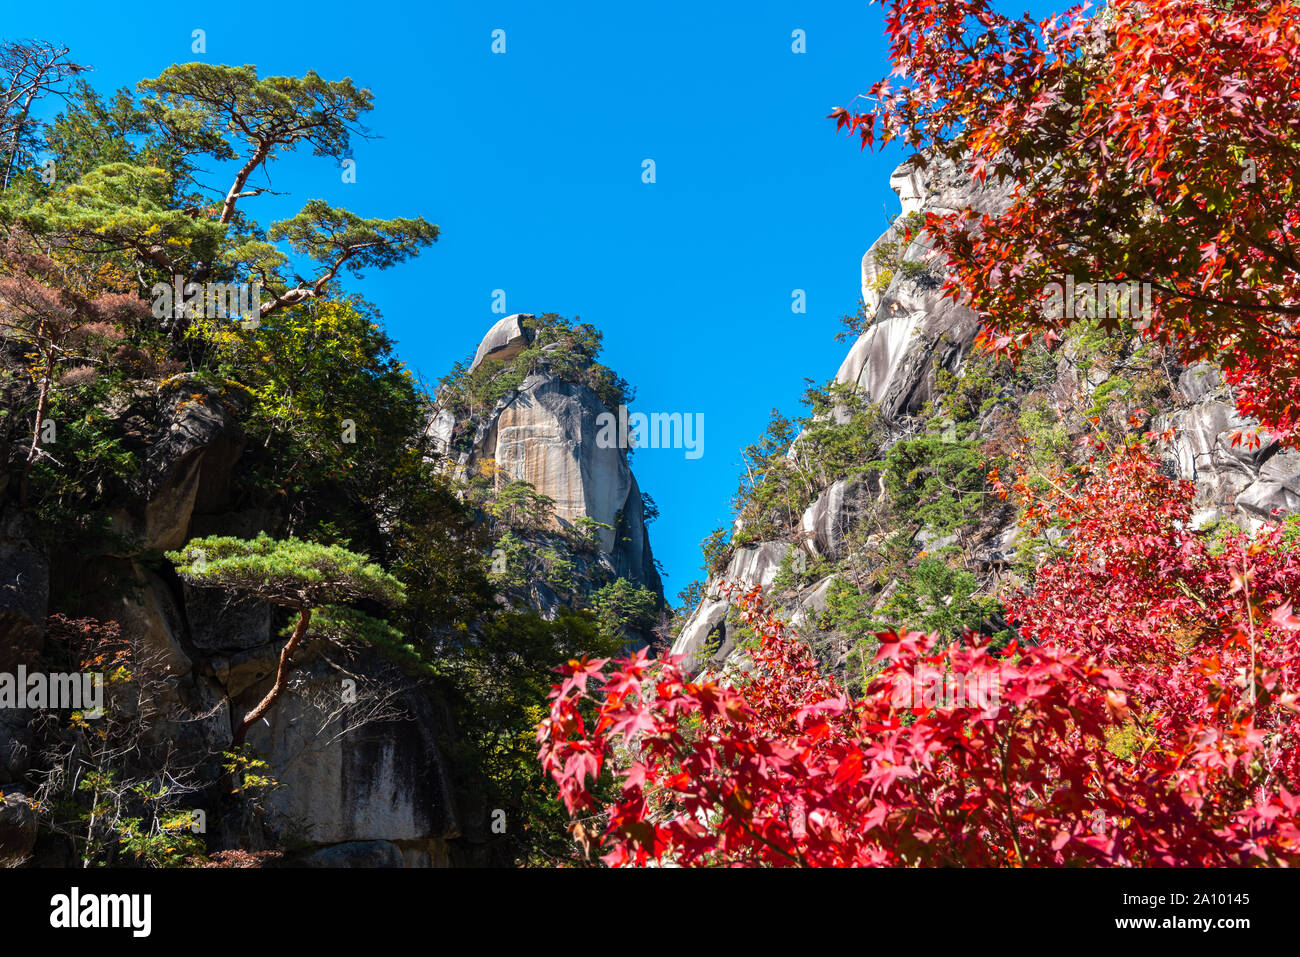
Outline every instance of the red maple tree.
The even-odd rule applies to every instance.
[[[1146,447],[1131,443],[1067,474],[993,481],[1004,495],[1017,495],[1027,525],[1059,524],[1068,532],[1063,553],[1039,569],[1032,589],[1007,601],[1020,637],[1001,651],[971,633],[953,645],[918,633],[879,634],[878,668],[862,699],[852,700],[775,615],[757,590],[727,589],[759,639],[735,674],[689,679],[678,660],[571,661],[551,694],[551,714],[539,727],[540,758],[571,814],[598,817],[605,861],[614,865],[1199,865],[1300,864],[1300,760],[1295,689],[1300,678],[1300,575],[1294,522],[1208,536],[1191,529],[1192,487],[1163,476]],[[1149,283],[1156,301],[1135,328],[1174,347],[1187,359],[1223,364],[1242,413],[1257,417],[1278,442],[1300,441],[1300,262],[1294,248],[1300,119],[1300,7],[1292,0],[1115,0],[1096,18],[1080,7],[1040,22],[997,15],[985,0],[888,0],[887,26],[896,75],[871,87],[868,107],[831,113],[868,147],[901,138],[925,156],[1011,182],[1010,202],[1000,212],[928,212],[924,228],[948,269],[945,290],[979,312],[986,346],[1013,354],[1039,335],[1053,338],[1076,317],[1052,310],[1044,292],[1053,281]],[[935,675],[997,694],[931,696]],[[1082,316],[1114,329],[1138,316],[1095,311]],[[602,804],[592,785],[611,778],[619,799]]]
[[[1300,158],[1300,3],[1284,0],[1114,0],[1094,17],[1084,5],[1039,21],[1000,16],[986,0],[888,0],[886,24],[895,74],[870,86],[860,105],[830,115],[873,148],[900,139],[930,159],[947,158],[979,180],[1004,179],[1013,191],[1003,211],[978,215],[969,208],[927,215],[925,226],[937,255],[948,264],[946,292],[967,300],[983,319],[985,342],[996,351],[1016,352],[1038,335],[1053,337],[1078,315],[1046,292],[1054,284],[1133,284],[1149,293],[1150,314],[1087,305],[1106,328],[1130,323],[1179,350],[1185,359],[1215,361],[1224,367],[1242,413],[1256,418],[1282,442],[1300,441],[1300,256],[1296,244]]]
[[[729,590],[760,640],[738,675],[689,681],[678,660],[571,661],[551,696],[551,714],[538,728],[542,762],[572,815],[601,815],[607,864],[902,866],[1228,865],[1300,863],[1296,691],[1300,656],[1291,604],[1300,593],[1300,569],[1288,540],[1296,526],[1272,524],[1253,537],[1235,532],[1214,543],[1188,529],[1189,487],[1162,477],[1145,449],[1128,445],[1100,470],[1034,507],[1054,510],[1072,530],[1070,554],[1044,567],[1033,590],[1010,603],[1021,639],[996,652],[977,634],[945,647],[936,635],[882,633],[875,677],[861,700],[851,700],[767,606],[758,590]],[[995,694],[928,700],[921,687],[936,674]],[[605,807],[594,799],[593,783],[611,774],[621,798]]]

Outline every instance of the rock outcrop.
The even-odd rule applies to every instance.
[[[857,522],[865,504],[873,497],[868,482],[854,480],[839,480],[826,489],[804,512],[799,526],[804,548],[815,558],[838,559],[845,555],[847,535]]]
[[[597,442],[597,418],[604,408],[590,389],[545,374],[527,378],[513,397],[502,405],[487,426],[486,432],[472,459],[492,459],[506,480],[530,482],[540,493],[554,500],[556,519],[570,524],[585,516],[612,527],[600,531],[601,550],[613,556],[620,515],[634,506],[639,509],[640,495],[622,449],[601,447]]]
[[[0,789],[0,867],[18,865],[26,861],[34,849],[38,835],[37,816],[25,791],[17,786],[5,786]]]
[[[445,405],[435,409],[427,426],[435,446],[448,454],[461,477],[489,464],[497,485],[515,481],[529,482],[538,493],[553,500],[555,519],[565,528],[587,518],[608,528],[599,529],[599,554],[614,575],[662,594],[662,585],[649,543],[641,490],[632,471],[626,449],[598,441],[602,416],[615,414],[588,385],[569,380],[550,370],[546,350],[544,346],[535,369],[486,414],[471,421],[461,420]],[[488,358],[508,362],[517,357],[529,341],[528,331],[519,321],[531,316],[521,315],[503,318],[490,329],[477,350],[472,369]],[[459,433],[470,435],[466,450],[457,452],[455,437]]]
[[[417,867],[446,862],[445,843],[462,834],[450,770],[437,737],[447,730],[424,696],[392,668],[367,653],[341,670],[318,657],[295,675],[291,689],[263,722],[250,731],[249,742],[267,758],[281,786],[268,799],[268,818],[276,832],[317,846],[359,842],[383,843],[402,849],[398,859]],[[349,707],[344,700],[345,679],[355,675],[370,679],[354,691],[358,700]],[[237,710],[251,706],[265,688],[257,684],[236,696]]]
[[[491,809],[460,806],[487,799],[467,793],[444,749],[458,741],[451,706],[379,653],[308,638],[295,654],[290,683],[272,710],[249,730],[248,741],[278,786],[268,792],[258,823],[218,812],[219,755],[231,745],[234,726],[272,687],[288,621],[285,610],[261,601],[182,583],[159,555],[203,534],[250,538],[263,531],[278,535],[283,517],[265,507],[250,507],[246,472],[251,458],[243,425],[251,403],[240,386],[184,374],[160,381],[140,378],[102,410],[137,469],[94,498],[105,533],[93,550],[53,556],[31,512],[10,501],[0,512],[0,672],[44,660],[48,615],[76,605],[76,616],[111,622],[133,650],[133,676],[150,687],[148,721],[131,703],[121,707],[139,720],[140,749],[154,749],[197,775],[186,801],[220,823],[216,846],[293,848],[292,862],[312,867],[425,866],[494,861],[482,820]],[[497,321],[480,343],[470,369],[506,368],[528,351],[531,370],[488,411],[469,421],[442,407],[427,426],[434,445],[466,478],[490,462],[493,483],[527,482],[554,501],[555,536],[542,544],[591,588],[622,578],[653,591],[662,608],[662,589],[649,542],[642,494],[624,450],[598,442],[599,417],[609,411],[590,383],[574,380],[574,354],[563,340],[535,349],[529,316],[515,315]],[[40,783],[41,743],[36,712],[0,708],[0,855],[10,862],[63,859],[67,850],[36,846],[38,821],[27,800]],[[563,603],[583,604],[554,583],[537,581],[528,604],[552,617]]]
[[[310,868],[399,868],[404,866],[406,860],[398,846],[388,841],[380,840],[341,843],[315,852],[295,862],[299,866]]]
[[[478,347],[470,368],[471,373],[485,361],[490,360],[506,362],[518,356],[531,341],[531,335],[521,320],[526,319],[526,314],[514,314],[499,320],[487,333]]]
[[[220,512],[229,491],[231,474],[243,451],[245,439],[238,418],[246,403],[238,391],[223,392],[205,382],[181,376],[163,383],[159,388],[156,432],[148,440],[146,462],[137,488],[143,507],[128,511],[121,533],[142,539],[143,548],[162,551],[181,547],[190,536],[191,519],[197,514]]]
[[[1176,474],[1197,484],[1199,510],[1194,518],[1200,525],[1222,518],[1236,519],[1252,527],[1279,514],[1300,509],[1300,452],[1280,448],[1277,443],[1257,434],[1255,423],[1238,415],[1230,391],[1216,369],[1200,363],[1183,371],[1177,383],[1188,404],[1159,419],[1159,428],[1173,426],[1176,432],[1167,457]],[[1234,444],[1234,436],[1241,434],[1247,440]]]
[[[903,202],[903,212],[865,254],[862,266],[862,299],[873,322],[854,344],[836,374],[837,381],[853,384],[891,419],[917,412],[934,394],[936,366],[954,372],[968,350],[978,329],[977,317],[968,308],[940,294],[940,283],[924,233],[915,228],[918,214],[968,208],[995,215],[1009,203],[1009,190],[999,187],[975,188],[963,172],[946,162],[926,165],[917,157],[899,166],[889,181]],[[911,241],[904,240],[907,220],[914,224]],[[877,282],[882,276],[888,281],[882,290]],[[881,255],[887,246],[892,255]]]
[[[36,663],[43,651],[45,625],[55,591],[64,603],[72,595],[82,615],[114,623],[134,649],[133,672],[152,688],[152,717],[141,738],[141,748],[162,748],[181,764],[203,766],[207,787],[217,784],[220,753],[230,745],[234,722],[267,692],[274,678],[285,620],[266,603],[182,584],[164,563],[141,560],[206,533],[249,537],[271,526],[268,514],[232,508],[234,485],[245,447],[242,396],[184,376],[145,388],[108,413],[124,425],[125,441],[141,466],[105,513],[113,533],[106,552],[51,562],[28,514],[11,505],[0,516],[0,672]],[[309,866],[388,865],[429,866],[449,861],[448,843],[462,834],[449,767],[440,743],[452,733],[447,723],[393,666],[374,654],[360,654],[342,675],[312,648],[294,658],[299,674],[267,721],[251,729],[250,742],[268,762],[267,773],[280,784],[269,797],[265,837],[273,843],[330,849],[305,862]],[[37,837],[36,818],[25,799],[39,778],[40,744],[34,737],[35,712],[0,708],[0,855],[13,862],[29,857]],[[343,676],[371,689],[353,706],[342,699]]]
[[[979,186],[949,163],[928,163],[915,156],[898,167],[889,182],[901,200],[902,212],[862,259],[862,298],[870,322],[841,364],[835,380],[850,384],[878,406],[892,442],[915,432],[915,418],[936,395],[936,378],[939,370],[961,377],[977,330],[977,317],[962,305],[939,295],[937,266],[929,262],[921,213],[968,209],[997,213],[1008,203],[1009,190],[994,182]],[[1254,424],[1238,417],[1230,390],[1214,368],[1200,364],[1181,371],[1168,408],[1152,422],[1157,431],[1173,426],[1175,436],[1166,455],[1169,472],[1197,483],[1198,526],[1226,518],[1251,529],[1270,517],[1300,509],[1300,453],[1281,449],[1265,435],[1258,446],[1232,441],[1237,433],[1253,434]],[[737,549],[725,570],[706,582],[705,596],[677,634],[671,652],[687,656],[696,669],[719,667],[733,652],[735,627],[729,620],[729,606],[713,586],[722,578],[748,586],[772,584],[777,566],[791,554],[798,563],[845,560],[848,537],[871,502],[885,494],[872,475],[830,484],[807,508],[788,536]],[[781,611],[794,625],[814,625],[827,607],[827,594],[837,574],[832,572],[806,586],[789,589],[781,596]],[[1062,349],[1050,393],[1057,398],[1094,392],[1108,373],[1089,367]],[[1018,543],[1017,530],[1009,518],[1003,525],[983,531],[984,542],[973,557],[989,569],[1004,566]],[[936,551],[953,541],[921,531],[916,539],[920,548]],[[910,242],[902,240],[907,224],[914,229]]]

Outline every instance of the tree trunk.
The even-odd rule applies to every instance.
[[[53,348],[45,352],[45,365],[39,387],[35,426],[31,443],[19,484],[19,505],[24,505],[28,502],[31,473],[40,450],[42,429],[45,416],[49,403],[49,394],[52,386],[53,366]],[[42,336],[43,329],[37,334]]]
[[[0,190],[6,190],[9,184],[20,152],[20,141],[23,130],[28,120],[32,103],[36,95],[37,90],[33,89],[26,98],[13,128],[12,140],[7,158]]]
[[[312,613],[310,608],[301,608],[299,612],[299,619],[292,634],[281,653],[274,685],[263,699],[245,715],[233,736],[231,750],[238,751],[244,743],[249,728],[267,713],[279,698],[287,684],[291,658],[307,629]]]

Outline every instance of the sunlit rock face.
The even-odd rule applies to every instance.
[[[715,586],[717,580],[723,580],[749,587],[770,585],[776,577],[782,562],[791,549],[789,544],[782,542],[766,542],[736,550],[725,572],[710,581],[705,598],[675,640],[671,650],[672,654],[685,656],[689,665],[702,668],[707,663],[700,651],[710,639],[719,641],[720,645],[712,660],[723,661],[734,648],[734,637],[729,635],[726,618],[730,603],[721,597]]]
[[[879,407],[891,443],[917,433],[920,416],[937,393],[937,369],[960,377],[979,328],[976,315],[964,305],[941,295],[942,264],[928,262],[929,241],[921,225],[923,214],[971,209],[996,215],[1010,203],[1010,188],[991,180],[979,185],[954,164],[913,157],[894,170],[889,183],[900,198],[901,213],[862,257],[861,278],[867,327],[849,350],[835,375],[838,382],[851,384]],[[1223,518],[1252,530],[1268,519],[1300,509],[1300,453],[1283,449],[1264,433],[1258,443],[1235,441],[1239,433],[1252,436],[1258,424],[1237,414],[1232,392],[1215,367],[1199,364],[1171,373],[1177,377],[1171,404],[1152,420],[1156,432],[1173,426],[1173,439],[1163,451],[1166,472],[1196,483],[1195,525],[1204,526]],[[674,638],[673,653],[684,655],[693,671],[710,670],[741,659],[730,604],[716,587],[724,579],[749,587],[771,585],[782,562],[840,561],[848,556],[850,535],[872,502],[885,494],[879,475],[872,473],[854,481],[838,481],[825,488],[805,510],[789,537],[738,549],[724,572],[709,577],[704,598]],[[1046,391],[1050,401],[1064,403],[1071,397],[1091,394],[1113,371],[1089,366],[1067,346],[1058,353],[1054,381]],[[837,572],[781,596],[778,613],[793,626],[813,629],[827,607],[827,594]],[[983,530],[983,540],[969,557],[992,574],[1015,552],[1019,532],[1009,509],[1005,523]],[[936,551],[949,540],[929,538],[924,531],[916,538],[920,547]],[[891,581],[880,595],[882,602],[894,585]],[[912,236],[903,239],[910,220]]]
[[[534,376],[526,379],[517,395],[496,415],[482,446],[482,456],[493,459],[506,478],[531,482],[539,492],[554,499],[556,518],[571,522],[585,516],[612,526],[601,534],[602,551],[613,552],[616,515],[625,508],[636,484],[621,448],[602,448],[597,441],[597,416],[605,409],[590,389],[548,376]]]
[[[531,336],[520,320],[533,317],[526,314],[514,314],[499,320],[489,331],[480,343],[470,367],[470,371],[477,369],[485,360],[507,361],[519,355],[529,344]]]
[[[1166,457],[1177,476],[1196,482],[1198,490],[1196,524],[1206,524],[1218,518],[1230,518],[1247,527],[1255,527],[1278,514],[1300,510],[1300,452],[1282,448],[1265,433],[1257,433],[1256,423],[1237,414],[1231,391],[1216,368],[1199,362],[1183,371],[1177,384],[1188,404],[1159,418],[1160,431],[1172,424],[1175,432]],[[1247,441],[1233,441],[1240,434]]]
[[[935,360],[940,367],[954,372],[971,345],[979,326],[975,314],[969,309],[940,293],[942,266],[929,262],[930,246],[924,231],[914,227],[909,241],[904,239],[909,214],[939,213],[969,207],[994,215],[1007,207],[1010,193],[1005,185],[974,186],[964,172],[945,162],[926,163],[917,156],[898,166],[889,182],[900,198],[902,213],[868,250],[862,261],[862,298],[872,324],[854,344],[837,373],[838,381],[855,384],[890,417],[916,413],[934,394]],[[898,257],[902,265],[887,272],[878,260],[880,250],[890,244],[899,246]]]
[[[461,475],[490,462],[500,483],[519,481],[531,483],[538,493],[553,499],[556,522],[570,525],[585,517],[610,527],[599,531],[599,550],[614,574],[662,594],[662,587],[650,547],[640,488],[629,463],[627,450],[601,440],[601,423],[615,411],[607,409],[593,389],[544,371],[530,375],[475,424],[471,450],[458,453],[452,451],[453,438],[460,423],[447,409],[435,409],[427,428],[434,447],[450,457]],[[528,342],[528,331],[520,323],[525,314],[503,318],[488,331],[477,350],[473,368],[487,359],[507,361],[518,356]]]

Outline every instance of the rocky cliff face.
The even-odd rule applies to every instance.
[[[923,166],[918,159],[902,164],[891,177],[890,184],[902,201],[903,211],[862,259],[862,301],[873,322],[854,344],[836,374],[837,381],[853,384],[892,420],[918,412],[934,392],[936,367],[956,371],[979,329],[972,311],[940,295],[937,268],[926,261],[929,251],[923,233],[906,242],[904,236],[905,225],[922,223],[924,213],[969,208],[994,215],[1008,204],[1008,192],[997,188],[976,188],[963,173],[947,163]]]
[[[246,451],[243,393],[185,376],[139,384],[130,400],[111,409],[141,467],[104,512],[114,546],[101,553],[52,558],[31,515],[11,500],[0,512],[0,673],[41,660],[48,614],[75,604],[84,616],[117,623],[122,637],[145,653],[155,716],[140,747],[163,746],[174,766],[206,766],[198,788],[216,785],[219,753],[231,744],[233,723],[265,695],[273,680],[287,622],[284,613],[261,601],[183,585],[165,562],[144,559],[206,534],[254,537],[260,530],[276,534],[274,515],[239,506],[235,479]],[[469,814],[444,747],[457,733],[451,719],[415,680],[375,651],[311,639],[295,656],[291,684],[267,717],[252,728],[247,739],[280,786],[268,794],[259,821],[223,821],[225,846],[289,848],[294,861],[313,866],[430,866],[477,862],[489,815],[482,807]],[[574,564],[588,590],[622,577],[651,590],[662,607],[662,591],[649,544],[641,493],[623,450],[598,447],[594,421],[606,408],[590,386],[569,380],[543,362],[485,414],[461,421],[437,408],[428,428],[463,478],[494,462],[491,483],[526,482],[554,500],[555,523],[569,529],[586,518],[603,524],[590,550],[570,550],[563,535],[546,538],[547,553]],[[41,749],[33,711],[4,708],[0,710],[0,850],[44,864],[73,863],[36,843],[36,820],[28,802]],[[494,326],[479,348],[474,365],[509,363],[529,342],[517,316]],[[526,600],[546,614],[581,600],[538,581]],[[205,807],[201,792],[189,806]]]
[[[941,378],[960,385],[969,370],[977,322],[970,310],[939,295],[937,268],[928,262],[924,231],[915,230],[910,242],[903,241],[904,226],[922,224],[924,212],[960,209],[999,210],[1008,193],[996,184],[976,186],[959,170],[915,157],[897,168],[889,182],[900,198],[903,211],[862,259],[862,298],[870,323],[852,347],[835,376],[876,404],[886,433],[879,452],[924,430],[937,413]],[[879,610],[898,582],[873,556],[872,547],[897,529],[879,527],[887,496],[878,473],[837,480],[821,490],[796,523],[781,535],[732,549],[726,565],[707,581],[704,598],[676,636],[671,652],[688,656],[696,668],[717,667],[734,656],[741,634],[714,585],[720,578],[772,589],[788,620],[825,645],[827,663],[843,668],[850,643],[843,635],[825,632],[828,594],[837,578],[877,579],[859,588]],[[1175,435],[1165,454],[1168,472],[1196,482],[1200,509],[1194,520],[1203,527],[1224,519],[1249,527],[1300,505],[1300,455],[1266,441],[1255,450],[1232,444],[1234,433],[1254,426],[1236,415],[1231,392],[1213,367],[1183,368],[1164,358],[1160,388],[1151,390],[1162,405],[1148,426],[1157,432],[1171,426]],[[1136,337],[1097,357],[1080,343],[1068,343],[1044,359],[1047,380],[1029,394],[1005,386],[999,396],[1011,406],[1038,403],[1068,427],[1067,409],[1101,403],[1106,395],[1128,387]],[[1008,509],[970,530],[965,562],[990,593],[1006,582],[1005,571],[1018,538],[1013,513]],[[913,539],[913,551],[937,550],[950,543],[920,528]],[[997,413],[981,413],[973,438],[986,440],[996,432]],[[819,569],[821,575],[788,575],[791,566]]]
[[[536,360],[520,381],[483,414],[458,417],[447,405],[436,409],[429,426],[436,445],[449,455],[459,476],[487,473],[495,490],[511,482],[525,482],[553,502],[554,522],[562,529],[572,529],[585,519],[599,524],[596,568],[588,584],[620,577],[656,593],[662,602],[662,585],[650,546],[642,493],[632,472],[626,448],[604,447],[598,440],[600,417],[614,413],[589,385],[567,379],[553,368],[549,358],[563,346],[560,342],[541,346]],[[504,374],[531,343],[531,334],[522,322],[534,317],[520,314],[501,319],[486,333],[468,370],[472,375],[488,362],[500,362]],[[556,607],[552,589],[542,588],[540,605]]]
[[[449,843],[462,835],[446,763],[437,739],[448,729],[407,679],[371,651],[340,658],[337,648],[306,647],[295,662],[300,666],[283,700],[248,736],[281,786],[271,794],[262,828],[277,844],[289,839],[303,852],[361,841],[388,841],[387,863],[434,864],[452,860]],[[27,515],[11,504],[6,508],[0,538],[0,632],[4,637],[0,672],[39,658],[51,593],[79,603],[86,616],[118,623],[122,637],[141,648],[158,716],[141,748],[164,742],[175,765],[208,764],[205,784],[215,783],[217,769],[211,757],[231,745],[232,722],[261,698],[270,686],[284,639],[277,633],[283,621],[266,602],[243,600],[213,589],[190,589],[163,568],[106,553],[53,569]],[[200,534],[251,536],[266,528],[269,515],[231,509],[231,477],[244,448],[239,397],[181,377],[139,392],[132,407],[117,411],[133,427],[135,445],[144,467],[120,505],[107,516],[117,537],[136,555],[173,548]],[[14,806],[30,785],[29,770],[40,763],[30,710],[4,709],[0,724],[0,785]],[[340,689],[346,677],[362,686],[355,708],[340,707]],[[38,864],[69,864],[57,856],[43,857],[37,847]],[[348,733],[349,725],[365,719],[360,733]],[[350,860],[339,852],[325,861]]]

